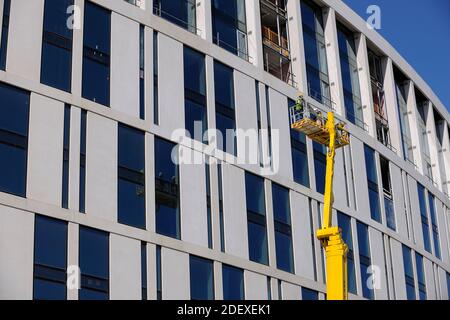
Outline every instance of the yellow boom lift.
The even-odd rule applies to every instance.
[[[317,231],[316,235],[323,247],[326,255],[327,295],[327,300],[348,300],[347,270],[347,255],[348,247],[343,241],[340,228],[332,225],[333,186],[334,164],[336,149],[349,145],[349,134],[343,122],[335,124],[334,113],[329,111],[325,117],[319,109],[312,107],[306,103],[301,94],[295,104],[290,109],[290,118],[291,128],[304,134],[314,141],[327,147],[326,176],[324,199],[324,204],[322,228]]]

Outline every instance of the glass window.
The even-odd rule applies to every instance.
[[[63,162],[62,185],[62,207],[68,209],[69,189],[69,160],[70,138],[70,115],[71,109],[70,105],[66,104],[64,110],[64,117],[63,150]]]
[[[223,135],[221,140],[218,136],[217,146],[218,148],[231,154],[236,155],[236,141],[235,132],[236,126],[235,117],[234,78],[233,71],[234,70],[216,61],[214,63],[214,79],[215,91],[216,113],[216,124],[217,134]],[[227,133],[234,139],[229,142]]]
[[[247,220],[248,218],[248,243],[250,260],[268,265],[268,249],[265,210],[264,185],[264,179],[255,175],[246,172],[245,180],[246,186]]]
[[[368,299],[374,299],[373,285],[371,282],[371,257],[369,239],[368,226],[359,222],[357,224],[358,243],[359,247],[360,267],[362,284],[363,292],[363,296]]]
[[[316,142],[313,142],[314,160],[315,171],[316,183],[316,191],[324,195],[325,189],[326,164],[326,147]]]
[[[403,260],[404,266],[405,281],[406,285],[407,299],[410,300],[416,300],[415,285],[413,267],[411,253],[411,249],[404,245],[402,245]]]
[[[3,5],[3,13],[1,37],[0,50],[0,70],[5,70],[6,68],[7,48],[8,44],[9,22],[10,12],[11,0],[4,0]]]
[[[356,59],[356,48],[353,33],[347,29],[342,25],[339,22],[337,27],[338,35],[338,39],[341,64],[341,73],[343,85],[345,100],[344,98],[347,119],[354,124],[364,128],[363,114],[362,109],[360,88],[357,62]]]
[[[153,4],[154,8],[154,14],[160,16],[169,21],[196,34],[196,2],[193,0],[155,0]]]
[[[275,231],[276,257],[277,259],[277,268],[294,274],[293,248],[292,243],[291,213],[290,208],[289,190],[275,183],[272,183],[272,190],[273,208]]]
[[[376,221],[380,223],[382,222],[381,215],[380,201],[379,197],[377,172],[375,156],[375,151],[371,148],[366,145],[364,147],[366,170],[368,182],[368,189],[369,201],[371,213],[371,218]]]
[[[393,196],[391,183],[390,170],[390,164],[388,160],[380,156],[380,162],[382,181],[383,190],[384,198],[384,203],[386,218],[387,226],[391,229],[395,231],[396,229],[396,222],[394,206],[393,201]]]
[[[343,239],[346,244],[348,248],[347,258],[348,280],[348,291],[354,294],[357,294],[356,278],[355,271],[354,252],[352,235],[351,218],[339,211],[337,215],[338,220],[338,224],[341,230]]]
[[[35,219],[34,259],[33,299],[38,300],[66,300],[66,280],[67,258],[67,223],[62,221],[37,215]]]
[[[163,235],[178,239],[180,239],[180,214],[179,191],[179,171],[178,166],[172,159],[172,154],[177,155],[177,146],[174,144],[165,140],[155,137],[155,176],[156,198],[156,232]]]
[[[142,242],[141,245],[141,284],[142,300],[147,300],[147,246],[145,242]]]
[[[153,117],[153,121],[155,125],[159,125],[159,106],[158,85],[158,34],[155,30],[153,33],[153,75],[154,79],[153,84]]]
[[[439,259],[441,259],[441,254],[440,243],[439,232],[436,214],[435,201],[435,197],[429,191],[428,196],[430,214],[432,226],[433,242],[434,246],[434,250],[435,256]]]
[[[73,33],[72,29],[67,27],[67,22],[70,17],[67,8],[73,5],[73,0],[46,0],[44,10],[43,42],[42,49],[41,78],[41,83],[51,86],[64,91],[71,92],[72,49]]]
[[[226,50],[243,58],[248,60],[247,45],[247,28],[246,23],[245,0],[213,0],[211,4],[212,6],[213,42]]]
[[[322,8],[309,1],[305,1],[301,0],[301,9],[303,28],[303,38],[305,50],[305,54],[308,86],[308,94],[317,101],[330,107],[332,107],[330,96],[328,71],[324,33],[322,14]]]
[[[161,246],[157,245],[156,248],[156,267],[157,287],[157,300],[162,300],[162,269],[161,250]]]
[[[6,84],[0,83],[0,192],[4,192],[23,197],[26,196],[27,157],[28,139],[29,107],[30,103],[30,93],[15,87]]]
[[[85,210],[85,201],[86,179],[86,148],[87,126],[87,111],[82,109],[81,113],[81,117],[80,140],[80,175],[79,180],[80,178],[79,193],[79,211],[84,214]]]
[[[302,300],[318,300],[318,293],[317,291],[302,287],[301,289],[302,295]]]
[[[421,215],[422,235],[423,233],[424,247],[427,252],[432,253],[431,249],[430,230],[428,216],[427,212],[426,203],[425,188],[420,184],[418,184],[418,192],[420,211]]]
[[[422,300],[426,300],[427,298],[427,294],[425,278],[423,256],[417,253],[415,254],[416,262],[416,267],[418,279],[419,295],[419,299]]]
[[[140,30],[139,37],[140,39],[139,43],[140,47],[139,52],[139,62],[140,72],[139,78],[140,104],[139,109],[140,107],[140,119],[144,120],[145,118],[145,27],[144,25],[140,25]]]
[[[213,262],[205,259],[194,256],[190,256],[190,280],[191,300],[214,300],[214,287],[213,266]]]
[[[306,137],[304,134],[292,129],[290,130],[291,144],[291,148],[293,168],[293,173],[294,181],[304,186],[309,187],[309,179],[308,162],[306,141]],[[288,107],[290,108],[296,103],[292,99],[288,99]]]
[[[191,138],[207,143],[208,139],[204,135],[208,127],[207,122],[206,93],[206,84],[205,61],[204,55],[194,50],[184,46],[184,73],[185,95],[185,123],[186,129],[189,133]]]
[[[110,51],[111,47],[110,43],[111,33],[111,15],[109,11],[88,1],[85,4],[84,27],[84,37],[83,70],[82,93],[82,97],[104,105],[109,107],[110,99]]]
[[[145,229],[146,223],[145,218],[145,137],[144,132],[119,123],[118,134],[118,222],[124,224],[135,227]]]
[[[232,266],[226,265],[222,266],[223,290],[223,300],[244,300],[244,275],[243,270]]]
[[[105,232],[98,230],[82,226],[80,226],[79,237],[79,264],[81,272],[81,288],[79,292],[79,300],[109,300],[109,234]]]

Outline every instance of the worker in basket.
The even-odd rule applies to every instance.
[[[303,119],[304,115],[304,98],[302,93],[299,93],[299,95],[296,101],[295,108],[296,113],[299,115],[300,119]]]

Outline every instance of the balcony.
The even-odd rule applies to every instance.
[[[288,46],[288,40],[280,35],[273,31],[268,27],[263,26],[262,29],[263,40],[263,44],[269,47],[275,51],[279,54],[288,59],[290,59],[290,52]]]

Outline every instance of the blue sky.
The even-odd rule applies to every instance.
[[[381,10],[381,30],[377,30],[409,63],[428,84],[438,96],[444,105],[450,110],[450,0],[344,0],[344,2],[365,19],[369,16],[366,12],[368,6],[373,4],[379,6]]]

